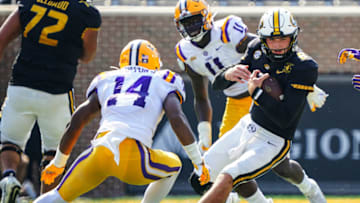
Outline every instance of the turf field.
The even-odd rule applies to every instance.
[[[110,199],[93,199],[81,198],[73,202],[76,203],[140,203],[141,199],[141,197],[122,197],[124,198]],[[305,197],[299,196],[269,196],[273,198],[274,202],[275,203],[308,203],[309,201],[304,198]],[[327,202],[330,203],[360,203],[360,196],[327,196]],[[199,200],[199,196],[172,196],[162,201],[161,203],[195,203]],[[248,201],[244,200],[243,200],[239,202],[241,203],[245,203]]]

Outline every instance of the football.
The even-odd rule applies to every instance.
[[[268,78],[263,81],[262,86],[261,88],[268,94],[278,101],[284,100],[283,99],[283,94],[282,89],[278,81],[273,77],[269,76]]]

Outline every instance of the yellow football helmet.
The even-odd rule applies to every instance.
[[[196,41],[200,40],[205,33],[212,28],[213,20],[212,14],[209,7],[208,3],[204,0],[179,0],[176,6],[174,16],[174,20],[178,31],[179,31],[183,38]]]
[[[160,55],[155,46],[148,41],[146,40],[141,39],[137,39],[132,41],[131,41],[125,46],[121,52],[120,56],[119,63],[120,68],[127,66],[133,65],[134,66],[141,66],[151,70],[158,70],[161,68],[162,64],[160,57]]]

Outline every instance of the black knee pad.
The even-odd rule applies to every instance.
[[[202,195],[207,191],[209,190],[213,183],[210,182],[204,185],[200,185],[200,183],[198,179],[199,179],[199,176],[194,173],[196,172],[192,172],[192,174],[190,176],[189,181],[192,187],[197,194]]]
[[[21,155],[22,151],[20,147],[17,145],[13,143],[9,142],[4,142],[2,143],[1,144],[0,153],[4,152],[5,151],[14,151],[20,155]]]

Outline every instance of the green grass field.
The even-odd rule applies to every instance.
[[[141,197],[121,197],[123,198],[103,199],[94,199],[82,198],[78,199],[73,203],[140,203],[141,201]],[[268,196],[274,199],[274,203],[308,203],[309,201],[302,196]],[[200,198],[197,196],[171,196],[160,202],[163,203],[196,203]],[[327,196],[327,199],[328,203],[360,203],[360,196]],[[247,201],[242,199],[241,203],[246,203]]]

